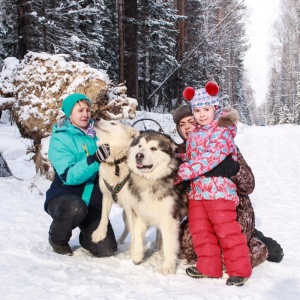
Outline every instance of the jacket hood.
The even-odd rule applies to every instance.
[[[222,111],[223,113],[219,116],[218,121],[218,126],[223,127],[228,127],[234,125],[236,125],[239,119],[239,116],[238,111],[233,108],[227,107],[225,108],[223,108]]]
[[[52,133],[62,132],[67,131],[74,132],[74,134],[78,134],[78,132],[84,133],[81,129],[73,125],[68,118],[64,117],[60,119],[59,119],[57,123],[52,127]],[[92,119],[90,122],[92,124],[94,123]]]
[[[57,123],[52,127],[52,134],[55,133],[75,130],[76,127],[72,125],[70,121],[66,118],[64,117],[60,119],[59,119]]]
[[[233,137],[235,137],[237,132],[237,128],[236,125],[239,119],[239,116],[238,111],[232,108],[223,108],[223,112],[220,116],[217,121],[217,126],[222,127],[227,127],[231,133]]]

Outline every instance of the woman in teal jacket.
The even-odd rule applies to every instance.
[[[91,103],[90,99],[83,94],[74,93],[68,96],[62,101],[62,110],[66,117],[53,126],[49,147],[48,156],[53,166],[55,173],[55,178],[46,194],[46,199],[44,207],[46,212],[53,218],[49,232],[49,242],[55,252],[61,254],[72,255],[72,251],[69,245],[69,241],[72,235],[72,230],[79,226],[80,230],[79,241],[82,247],[91,252],[94,256],[99,257],[111,256],[117,249],[117,245],[114,233],[110,222],[108,225],[107,235],[105,239],[97,243],[92,242],[91,235],[100,222],[102,206],[102,195],[99,188],[98,179],[99,166],[109,155],[109,146],[105,145],[98,148],[96,144],[97,139],[91,118],[91,113],[90,109]]]

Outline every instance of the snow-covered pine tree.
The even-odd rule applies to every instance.
[[[3,65],[3,60],[8,57],[18,57],[18,45],[17,22],[16,5],[16,1],[8,1],[0,0],[0,70]]]
[[[270,73],[270,81],[266,98],[266,104],[265,108],[266,120],[267,124],[271,125],[275,124],[276,116],[279,114],[276,112],[275,114],[275,106],[277,111],[279,104],[275,102],[277,101],[278,102],[280,90],[279,92],[279,74],[277,70],[275,65],[272,66]]]
[[[222,58],[221,64],[222,70],[219,77],[222,93],[227,96],[228,94],[229,104],[237,109],[241,115],[242,121],[250,125],[251,121],[247,100],[245,97],[244,76],[245,72],[244,67],[244,55],[248,48],[247,41],[245,37],[245,14],[246,8],[244,5],[240,5],[237,9],[233,10],[240,1],[233,0],[231,1],[221,1],[219,9],[219,22],[228,14],[226,21],[220,26],[218,38],[219,37],[218,51]]]
[[[173,93],[174,87],[170,85],[171,80],[164,85],[156,95],[152,99],[148,99],[150,95],[172,71],[174,71],[178,65],[176,58],[176,38],[178,33],[176,27],[179,17],[173,3],[173,0],[161,1],[151,1],[140,0],[138,14],[138,43],[139,53],[138,57],[139,63],[139,77],[140,99],[142,107],[149,110],[156,107],[162,113],[165,107],[167,112],[172,109],[171,101],[174,95]]]
[[[106,6],[104,0],[95,1],[91,0],[75,1],[66,0],[60,1],[53,0],[47,1],[43,0],[29,1],[18,1],[17,9],[19,13],[18,29],[21,39],[19,48],[20,58],[23,58],[27,51],[42,52],[47,52],[51,54],[68,54],[73,61],[82,61],[95,68],[111,71],[112,78],[117,78],[117,59],[118,49],[117,28],[115,27],[116,17],[116,8],[110,3]]]
[[[270,119],[275,122],[274,124],[282,123],[293,120],[297,124],[299,124],[299,95],[297,87],[297,83],[299,78],[300,68],[300,10],[300,5],[298,0],[281,0],[280,5],[280,16],[273,26],[274,30],[273,34],[274,38],[272,52],[272,58],[274,62],[274,66],[279,74],[278,89],[280,92],[275,98],[279,97],[279,99],[274,106],[270,106],[269,109]],[[280,109],[281,113],[278,117],[278,110]],[[292,117],[288,116],[292,113]]]

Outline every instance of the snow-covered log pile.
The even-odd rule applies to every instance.
[[[33,140],[33,146],[31,150],[35,152],[35,159],[37,170],[46,175],[50,167],[49,163],[45,161],[46,166],[41,169],[44,160],[48,159],[42,155],[41,143],[44,138],[50,136],[52,127],[63,114],[60,109],[62,100],[68,95],[72,93],[82,93],[88,96],[92,101],[92,118],[98,117],[108,119],[126,119],[135,117],[137,103],[136,99],[127,97],[126,93],[127,89],[124,85],[114,86],[105,71],[92,68],[88,65],[81,62],[68,61],[68,56],[63,54],[53,55],[46,53],[42,53],[28,52],[24,59],[20,62],[14,58],[6,59],[0,78],[0,105],[0,110],[5,109],[11,109],[12,114],[23,138],[28,138]]]
[[[14,71],[18,65],[20,61],[16,58],[12,57],[9,57],[4,60],[4,65],[0,74],[0,111],[8,109],[11,109],[14,104],[16,100],[14,96],[15,91],[14,80]]]
[[[126,87],[121,88],[112,86],[107,74],[103,71],[94,69],[82,62],[66,61],[66,55],[51,55],[44,53],[37,53],[29,52],[20,63],[17,68],[14,82],[16,89],[15,93],[16,97],[16,102],[13,108],[13,113],[17,124],[23,137],[30,138],[38,140],[49,135],[52,127],[62,113],[60,110],[62,100],[68,95],[75,92],[87,95],[92,101],[92,117],[105,117],[111,119],[129,118],[135,116],[136,100],[126,97]]]

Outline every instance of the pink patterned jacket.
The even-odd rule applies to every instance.
[[[219,127],[216,120],[205,126],[197,126],[193,132],[191,132],[188,138],[186,146],[186,153],[180,155],[185,162],[180,165],[174,185],[184,180],[191,180],[191,187],[189,193],[189,200],[210,200],[225,199],[234,201],[237,205],[239,201],[236,191],[236,186],[228,177],[206,177],[202,175],[212,169],[225,159],[228,155],[232,153],[233,159],[237,159],[237,151],[234,142],[234,138],[236,134],[236,127],[235,125],[227,127]]]

